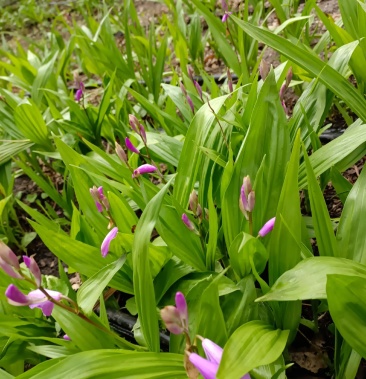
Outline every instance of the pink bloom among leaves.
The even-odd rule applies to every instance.
[[[23,277],[19,271],[20,267],[17,256],[14,253],[8,246],[1,242],[0,243],[0,268],[4,270],[5,273],[11,277],[18,279],[23,279]]]
[[[132,144],[131,140],[127,137],[125,138],[125,142],[127,149],[134,153],[139,154],[140,154],[140,151]]]
[[[110,246],[111,241],[116,237],[118,232],[118,228],[116,227],[114,227],[106,236],[103,241],[101,247],[101,252],[103,259],[108,254]]]
[[[36,308],[40,308],[45,316],[50,316],[52,313],[54,307],[54,303],[49,300],[42,291],[38,289],[30,292],[28,295],[24,295],[15,285],[12,284],[8,286],[5,294],[8,299],[9,304],[16,306],[29,306],[31,309]],[[45,290],[50,297],[57,301],[61,300],[63,296],[60,292],[49,290]]]
[[[151,173],[156,171],[158,169],[154,166],[149,164],[144,164],[138,167],[138,168],[134,170],[132,177],[135,178],[143,174],[147,173]]]
[[[272,231],[274,227],[276,218],[274,217],[273,217],[263,225],[263,226],[258,233],[259,236],[262,237],[263,237]]]
[[[197,354],[193,353],[189,354],[189,359],[192,364],[196,367],[203,377],[205,379],[216,379],[216,375],[220,364],[223,352],[222,348],[212,341],[206,338],[202,339],[201,337],[202,341],[202,346],[205,352],[207,359],[203,358]],[[245,374],[241,379],[251,379],[249,374]]]

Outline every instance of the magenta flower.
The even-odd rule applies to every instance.
[[[38,265],[34,259],[33,257],[23,256],[23,260],[26,266],[29,270],[33,276],[38,287],[42,286],[41,285],[42,279],[41,272]]]
[[[134,153],[139,154],[140,154],[140,152],[132,143],[128,137],[126,137],[125,140],[125,142],[127,149]]]
[[[274,217],[273,217],[263,225],[263,226],[258,233],[259,236],[262,237],[263,237],[273,230],[276,218]]]
[[[224,23],[228,20],[229,16],[233,13],[231,12],[225,12],[223,16],[221,21]]]
[[[161,311],[161,316],[167,328],[171,333],[176,334],[188,333],[188,309],[185,297],[181,292],[177,292],[175,298],[176,306],[168,306],[164,307]]]
[[[195,231],[195,227],[192,221],[188,218],[187,214],[183,213],[181,218],[183,222],[190,231]]]
[[[31,309],[36,308],[40,308],[45,316],[50,316],[52,313],[54,307],[54,303],[50,301],[47,297],[42,291],[38,289],[30,292],[28,295],[24,295],[15,285],[12,284],[7,287],[5,294],[8,299],[8,303],[15,306],[29,306]],[[60,292],[49,290],[45,290],[50,297],[57,301],[61,300],[63,296]]]
[[[83,95],[83,93],[82,89],[78,89],[75,94],[75,100],[76,102],[80,102],[81,99]]]
[[[23,277],[20,272],[20,267],[17,256],[14,253],[8,246],[1,242],[0,243],[0,268],[4,270],[5,273],[11,277],[18,279],[23,279]]]
[[[71,339],[66,333],[63,337],[64,340],[71,341]]]
[[[221,0],[221,5],[223,10],[226,12],[228,11],[228,6],[226,0]]]
[[[180,84],[180,88],[182,92],[185,97],[187,96],[187,92],[185,87],[183,83],[181,81]]]
[[[220,364],[223,352],[223,349],[212,341],[206,338],[202,339],[201,337],[202,341],[202,346],[205,352],[207,359],[203,358],[197,354],[193,353],[189,354],[189,358],[190,362],[194,365],[205,379],[216,379],[216,375]],[[241,379],[251,379],[249,374],[245,374]]]
[[[101,252],[103,259],[108,254],[110,246],[111,241],[115,238],[118,232],[118,228],[116,227],[114,227],[106,236],[103,241],[101,247]]]
[[[151,173],[156,171],[157,169],[158,168],[154,166],[149,164],[144,164],[135,169],[133,173],[132,178],[135,178],[143,174],[147,173]]]

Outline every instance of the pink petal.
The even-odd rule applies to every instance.
[[[189,358],[190,362],[195,366],[204,378],[205,379],[216,379],[216,374],[218,370],[219,365],[217,363],[211,362],[203,358],[202,357],[195,353],[190,353]]]
[[[16,306],[19,306],[28,305],[30,301],[29,301],[28,297],[21,292],[15,285],[11,284],[10,284],[7,289],[6,288],[5,294],[8,299],[9,304]]]
[[[125,143],[128,150],[137,154],[140,154],[140,152],[132,143],[128,137],[125,138]]]
[[[262,237],[263,237],[273,230],[276,218],[274,217],[273,217],[263,225],[263,226],[258,233],[259,236]]]
[[[118,232],[118,228],[116,227],[114,227],[106,236],[102,243],[101,248],[101,253],[103,257],[106,257],[109,251],[111,241],[115,238]]]

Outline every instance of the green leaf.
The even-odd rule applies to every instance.
[[[182,355],[167,353],[131,353],[130,351],[118,350],[95,350],[78,353],[66,358],[39,372],[36,367],[19,376],[18,379],[62,379],[69,377],[80,379],[118,379],[122,378],[127,379],[186,379],[187,377],[183,364],[184,357]]]
[[[346,130],[346,132],[339,137],[314,152],[309,158],[312,167],[315,175],[317,177],[333,166],[339,171],[343,171],[359,160],[363,156],[365,155],[366,147],[366,129],[365,125],[358,122],[356,122]],[[301,163],[299,170],[299,186],[301,190],[307,186],[306,171],[305,163]]]
[[[85,314],[90,315],[92,312],[94,306],[100,295],[112,279],[116,273],[123,265],[126,260],[126,255],[123,255],[120,259],[107,265],[83,283],[77,293],[77,300],[79,307],[83,310]]]
[[[366,102],[361,94],[351,83],[335,70],[326,63],[321,60],[314,54],[309,54],[309,50],[301,47],[299,40],[295,46],[295,44],[283,38],[278,36],[267,30],[259,28],[241,20],[233,15],[231,19],[241,28],[252,37],[263,42],[283,55],[316,77],[338,96],[366,123]]]
[[[343,337],[351,347],[355,350],[364,358],[366,357],[366,327],[365,323],[366,315],[366,283],[365,278],[361,277],[338,275],[327,275],[327,285],[326,286],[329,310],[337,328]]]
[[[359,276],[366,279],[366,266],[348,259],[331,257],[314,257],[305,259],[297,264],[294,268],[285,272],[274,284],[268,293],[255,301],[288,301],[314,299],[326,299],[326,285],[327,275],[334,274]]]
[[[219,299],[218,282],[216,277],[203,292],[202,294],[199,315],[198,333],[206,338],[213,340],[219,345],[223,346],[226,342],[228,337],[224,317],[220,305]]]
[[[272,327],[261,321],[251,321],[237,329],[229,339],[225,346],[222,358],[217,375],[218,379],[228,378],[228,374],[233,378],[239,378],[243,376],[251,370],[259,366],[270,364],[279,358],[286,345],[289,332],[278,329],[274,331]]]
[[[307,172],[308,190],[311,208],[313,223],[316,237],[317,245],[319,249],[319,255],[324,256],[338,256],[338,248],[333,228],[328,211],[322,192],[312,169],[308,155],[304,149],[303,153]]]
[[[47,247],[59,258],[69,266],[87,277],[91,277],[95,274],[107,264],[112,262],[115,258],[112,253],[109,253],[107,257],[103,258],[99,249],[93,246],[77,241],[62,233],[57,233],[30,220],[30,223]],[[133,288],[130,278],[126,272],[123,269],[117,273],[111,281],[110,286],[126,293],[133,294]]]
[[[48,151],[54,151],[53,147],[49,139],[49,134],[47,126],[38,107],[30,100],[25,100],[15,108],[14,113],[14,119],[17,126],[24,136],[34,143],[38,144],[42,146]]]
[[[364,232],[365,230],[366,202],[366,170],[362,170],[360,175],[349,194],[345,203],[340,220],[337,232],[338,252],[337,256],[354,260],[354,261],[366,264],[366,244]]]
[[[24,151],[30,148],[35,144],[29,140],[11,140],[9,141],[3,142],[0,146],[0,165],[2,165],[8,161],[14,156],[15,156]]]
[[[134,290],[140,323],[143,334],[150,351],[160,352],[159,328],[156,307],[154,288],[149,263],[149,252],[148,248],[150,240],[151,234],[159,217],[159,213],[165,196],[171,184],[172,178],[155,196],[147,205],[137,225],[135,235],[132,253],[133,265]]]

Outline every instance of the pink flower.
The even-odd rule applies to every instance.
[[[132,143],[128,137],[125,138],[125,143],[128,150],[137,154],[140,154],[140,152]]]
[[[221,21],[224,23],[228,20],[229,16],[233,13],[231,12],[225,12],[223,16]]]
[[[190,96],[187,94],[186,98],[187,102],[190,107],[193,114],[195,113],[194,105]]]
[[[45,316],[50,316],[52,313],[54,307],[54,303],[50,301],[47,297],[42,291],[38,289],[30,292],[28,295],[24,295],[15,285],[12,284],[7,287],[5,294],[8,299],[8,303],[15,306],[29,306],[31,309],[36,308],[40,308]],[[50,297],[57,301],[61,300],[63,296],[60,292],[49,290],[45,290]]]
[[[134,170],[132,177],[135,178],[143,174],[147,173],[151,173],[156,171],[158,169],[154,166],[149,164],[144,164],[138,167],[138,168]]]
[[[263,225],[263,226],[258,233],[259,236],[262,237],[263,237],[273,230],[276,218],[274,217],[273,217]]]
[[[248,221],[249,217],[248,213],[252,212],[254,208],[255,202],[255,193],[252,189],[251,181],[249,176],[245,176],[243,180],[243,185],[242,185],[240,193],[239,206],[242,212]]]
[[[116,227],[114,227],[106,236],[103,241],[101,247],[101,252],[103,259],[108,254],[110,246],[111,241],[115,238],[118,232],[118,228]]]
[[[222,348],[212,341],[206,338],[202,339],[201,337],[202,341],[202,346],[205,352],[207,359],[203,358],[197,354],[193,353],[189,354],[189,358],[190,362],[194,365],[205,379],[216,379],[216,375],[220,364],[223,352]],[[241,379],[251,379],[249,374],[245,374]]]
[[[161,311],[161,316],[167,328],[171,333],[176,334],[188,333],[188,309],[186,300],[182,292],[177,292],[175,298],[176,306],[168,306],[164,307]]]
[[[71,341],[71,339],[66,333],[63,337],[64,340]]]
[[[190,231],[194,231],[195,229],[195,227],[192,221],[188,218],[187,214],[183,213],[181,218],[183,222]]]

